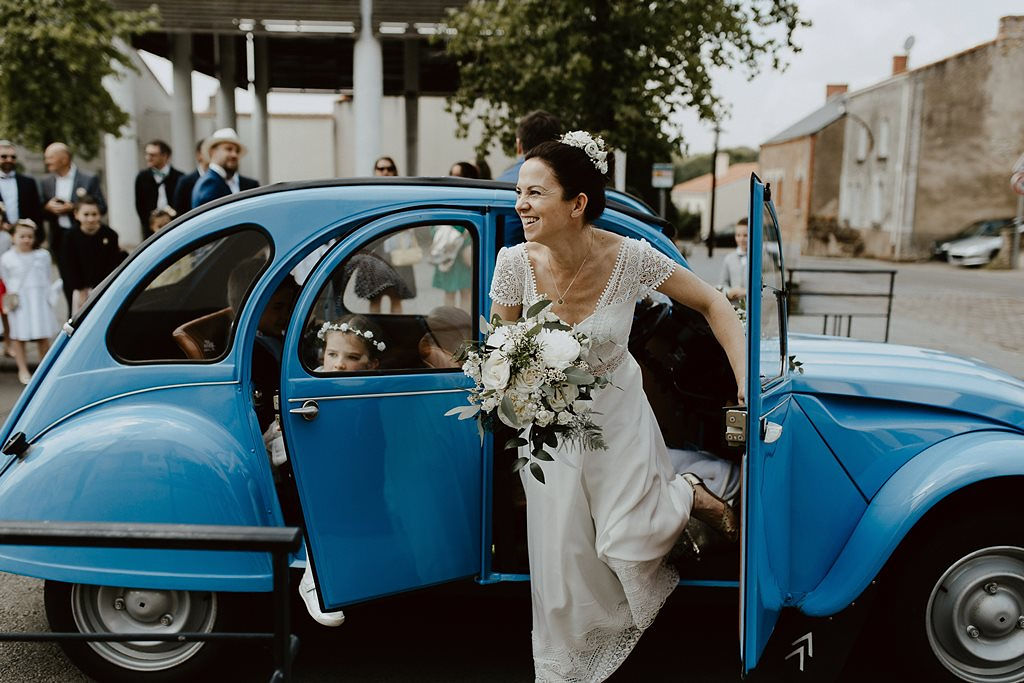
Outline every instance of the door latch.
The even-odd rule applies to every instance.
[[[747,413],[746,408],[734,408],[726,410],[726,428],[725,439],[728,444],[738,446],[746,443],[746,433]]]
[[[289,409],[289,413],[299,415],[306,421],[312,421],[318,416],[319,410],[317,402],[313,400],[306,400],[301,407]]]

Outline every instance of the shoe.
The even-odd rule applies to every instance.
[[[32,376],[30,372],[19,372],[18,377],[19,380],[22,385],[27,385],[30,381]]]
[[[681,476],[693,487],[695,495],[698,487],[708,496],[719,504],[713,507],[705,508],[692,508],[692,515],[709,526],[731,542],[738,540],[739,534],[739,523],[735,511],[728,503],[708,489],[701,478],[692,473],[685,473]]]
[[[320,609],[320,603],[310,564],[307,563],[303,576],[299,584],[299,592],[310,616],[319,624],[329,627],[337,627],[344,623],[346,617],[342,611],[324,612]]]

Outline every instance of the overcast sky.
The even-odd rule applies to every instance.
[[[745,146],[755,147],[822,105],[827,83],[847,83],[852,91],[879,82],[891,75],[892,57],[902,53],[906,37],[913,35],[915,39],[910,55],[910,67],[922,66],[995,38],[1000,16],[1024,14],[1023,0],[829,0],[799,0],[801,15],[814,23],[796,33],[794,41],[804,49],[791,58],[789,68],[784,73],[766,72],[749,82],[743,72],[721,72],[715,76],[715,90],[732,108],[732,117],[723,123],[720,147]],[[676,118],[683,123],[690,154],[710,151],[713,146],[713,127],[684,112]]]
[[[1024,0],[800,0],[801,15],[814,23],[810,28],[799,30],[794,39],[803,51],[791,57],[788,69],[782,73],[768,71],[750,81],[744,71],[725,71],[715,74],[715,89],[732,108],[731,118],[723,122],[720,145],[725,148],[743,145],[755,148],[823,104],[826,83],[847,83],[853,91],[884,80],[891,74],[892,56],[903,53],[903,46],[908,36],[916,38],[910,53],[910,68],[930,63],[995,38],[1000,16],[1024,13]],[[336,96],[272,93],[268,105],[271,112],[304,111],[330,113]],[[689,153],[696,154],[713,149],[713,128],[685,111],[674,118],[683,124]],[[202,111],[217,88],[215,79],[197,73],[193,75],[194,103],[197,111]],[[159,78],[170,88],[171,64],[159,58],[143,55]],[[237,104],[239,113],[251,111],[251,99],[242,91],[238,91]]]

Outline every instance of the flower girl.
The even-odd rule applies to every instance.
[[[0,275],[6,286],[6,293],[3,298],[3,309],[8,317],[13,353],[17,364],[19,380],[26,385],[31,378],[26,359],[26,341],[36,341],[41,360],[49,348],[51,338],[57,333],[56,316],[49,299],[51,284],[51,261],[49,253],[35,244],[36,227],[33,221],[23,218],[14,225],[13,248],[0,255]]]

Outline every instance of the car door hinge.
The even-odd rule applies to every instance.
[[[747,429],[747,411],[745,407],[731,408],[726,410],[726,428],[725,439],[728,444],[738,446],[746,443]]]

